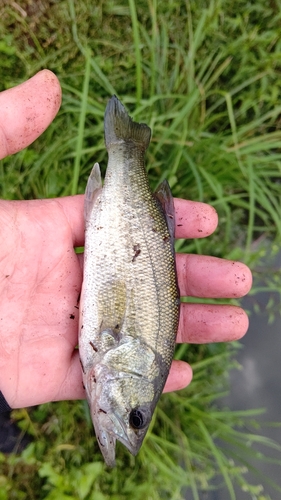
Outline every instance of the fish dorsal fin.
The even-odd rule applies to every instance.
[[[131,141],[136,143],[145,150],[149,145],[151,134],[151,129],[146,124],[134,122],[128,114],[125,108],[115,95],[108,102],[105,112],[104,122],[105,140],[106,147],[107,149],[114,144],[126,141]]]
[[[84,216],[86,224],[89,219],[91,213],[96,200],[102,189],[102,185],[100,168],[98,163],[95,163],[93,167],[87,183],[85,194],[84,209]]]
[[[154,194],[156,198],[160,204],[167,222],[168,229],[171,239],[172,245],[175,238],[175,214],[173,198],[170,187],[166,179],[157,188]]]

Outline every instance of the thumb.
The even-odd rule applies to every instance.
[[[45,69],[39,72],[34,76],[25,82],[17,86],[0,93],[0,159],[17,152],[30,145],[33,141],[39,137],[52,121],[58,112],[61,102],[61,89],[60,84],[56,76],[50,71]]]

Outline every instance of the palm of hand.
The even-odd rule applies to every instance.
[[[2,282],[0,312],[0,321],[5,329],[1,337],[0,362],[2,376],[1,381],[5,390],[5,394],[11,406],[16,402],[16,407],[31,405],[37,402],[69,398],[74,390],[73,381],[77,379],[77,391],[83,398],[83,392],[75,348],[77,343],[78,315],[77,305],[82,279],[82,272],[78,257],[74,251],[73,232],[65,209],[68,205],[57,200],[39,200],[32,202],[1,202],[1,219],[2,244],[5,248],[0,264]],[[77,211],[77,219],[81,217],[82,200],[79,196],[75,205],[81,205]],[[77,371],[77,378],[70,373],[73,369]],[[84,227],[82,222],[77,227]]]
[[[55,400],[84,398],[77,345],[78,327],[78,298],[82,281],[81,261],[72,247],[84,245],[83,196],[76,196],[50,200],[18,201],[20,202],[0,201],[0,234],[1,238],[0,267],[0,326],[0,388],[10,406],[18,408]],[[58,111],[61,97],[60,85],[54,74],[45,70],[15,88],[0,93],[0,159],[29,145],[45,130]],[[181,295],[215,298],[240,297],[246,294],[251,286],[251,274],[248,268],[243,264],[207,256],[182,254],[177,256],[177,272]],[[199,343],[228,341],[238,339],[245,334],[248,324],[247,316],[241,308],[230,305],[200,304],[181,304],[180,318],[177,341]],[[217,214],[213,208],[203,203],[175,199],[176,217],[179,223],[176,227],[176,238],[207,237],[217,228]],[[174,360],[164,391],[175,390],[187,386],[193,376],[191,368],[186,362]]]

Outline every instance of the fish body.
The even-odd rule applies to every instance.
[[[106,463],[114,467],[116,438],[134,455],[138,452],[148,428],[155,407],[164,387],[173,357],[179,314],[179,298],[176,275],[173,241],[174,225],[173,200],[167,183],[162,183],[156,193],[151,192],[145,167],[144,158],[150,139],[151,129],[146,125],[133,122],[118,99],[114,96],[109,100],[105,113],[105,142],[108,153],[108,164],[103,188],[98,163],[94,166],[87,185],[85,197],[85,232],[84,273],[80,307],[79,348],[85,389],[97,438]]]

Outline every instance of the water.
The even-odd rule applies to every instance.
[[[233,410],[246,410],[260,408],[265,408],[266,412],[256,419],[260,422],[281,422],[281,318],[280,313],[273,323],[269,325],[269,317],[265,308],[269,298],[268,293],[260,293],[254,296],[248,296],[243,301],[243,307],[250,312],[250,325],[247,334],[240,342],[243,346],[237,355],[237,359],[243,369],[231,371],[229,396],[223,402],[223,406],[227,406]],[[276,483],[281,489],[281,467],[260,461],[252,461],[251,465],[258,468],[260,472],[258,476],[248,472],[245,476],[250,484],[262,485],[264,489],[262,493],[266,499],[281,500],[281,492],[277,492],[264,478],[263,475]],[[281,427],[268,427],[264,425],[256,432],[263,436],[270,438],[281,445]],[[229,500],[230,496],[227,489],[201,494],[200,500]],[[254,448],[272,457],[281,460],[281,453],[277,451],[271,451],[265,446],[256,447]],[[238,488],[235,488],[236,500],[249,500],[254,497]],[[274,262],[270,266],[272,270],[281,268],[281,251]],[[271,294],[279,308],[281,311],[280,296],[276,294]],[[261,312],[256,313],[254,309],[255,302],[260,305]],[[186,498],[188,500],[192,499],[192,493],[188,492]]]
[[[268,293],[259,293],[253,297],[249,296],[244,299],[243,307],[250,312],[250,324],[248,332],[241,342],[243,347],[238,354],[237,359],[243,368],[239,371],[235,369],[231,374],[230,393],[224,402],[231,410],[244,410],[256,408],[266,408],[266,413],[257,418],[261,422],[281,422],[281,318],[279,313],[273,323],[269,325],[269,316],[265,309],[269,297]],[[254,484],[262,484],[264,488],[263,495],[267,495],[273,500],[280,500],[281,492],[278,492],[263,479],[262,474],[276,483],[281,489],[281,467],[267,463],[253,461],[252,465],[257,467],[261,474],[257,477],[249,472],[246,477]],[[281,427],[268,427],[264,426],[257,432],[266,437],[273,439],[281,445]],[[229,494],[225,491],[212,493],[207,500],[228,500]],[[281,453],[277,451],[269,451],[265,446],[255,447],[264,453],[281,460]],[[236,489],[237,500],[250,500],[250,495]],[[281,251],[272,265],[272,269],[281,269]],[[270,294],[281,311],[279,294]],[[261,313],[254,313],[254,302],[259,302]]]

